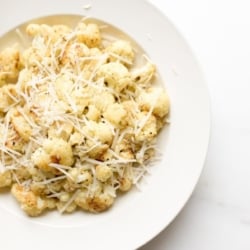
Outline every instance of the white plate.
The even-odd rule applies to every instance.
[[[97,0],[90,2],[79,0],[70,1],[50,0],[29,1],[5,0],[0,11],[2,23],[0,27],[0,35],[20,24],[32,19],[44,16],[60,14],[88,15],[114,25],[128,34],[142,46],[156,65],[171,99],[171,125],[161,133],[159,144],[160,148],[165,152],[161,162],[154,167],[152,175],[147,178],[147,183],[141,192],[134,190],[120,198],[109,211],[98,215],[93,215],[81,212],[66,216],[61,216],[56,213],[50,213],[38,218],[28,218],[20,210],[9,194],[0,195],[1,246],[5,249],[49,249],[53,248],[64,250],[70,248],[101,249],[134,249],[140,247],[159,233],[176,217],[190,196],[196,184],[202,169],[208,145],[210,122],[209,99],[201,72],[193,55],[183,38],[165,16],[147,2],[140,0],[135,1],[131,0],[122,1],[114,0]],[[93,4],[90,9],[84,10],[84,4]]]

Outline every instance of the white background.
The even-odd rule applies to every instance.
[[[212,114],[212,124],[211,139],[205,167],[195,191],[186,206],[172,224],[158,236],[140,250],[162,249],[173,250],[250,250],[250,244],[250,0],[151,0],[176,26],[186,39],[195,53],[203,69],[206,79],[211,98]]]

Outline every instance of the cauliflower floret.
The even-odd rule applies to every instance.
[[[68,171],[69,176],[67,178],[67,179],[69,183],[73,183],[80,184],[81,183],[86,185],[91,183],[93,179],[91,174],[87,171],[81,168],[73,168]]]
[[[7,84],[1,87],[0,88],[0,111],[2,112],[6,112],[9,108],[11,105],[15,103],[15,99],[18,99],[18,95],[17,93],[16,86],[13,84]]]
[[[151,115],[150,116],[148,119],[147,115],[148,114],[143,112],[138,115],[139,127],[139,133],[136,133],[135,136],[136,141],[141,142],[145,141],[149,141],[153,139],[157,134],[157,124],[155,116]],[[147,122],[144,122],[145,121]]]
[[[78,206],[84,210],[89,211],[94,213],[101,212],[108,209],[113,203],[114,201],[114,196],[113,198],[110,194],[102,193],[93,197],[89,197],[85,191],[83,191],[79,193],[75,201],[75,202]]]
[[[59,200],[62,202],[67,202],[70,198],[70,194],[68,193],[63,193],[59,196]]]
[[[69,174],[67,179],[69,180],[67,181],[73,181],[71,182],[77,183],[77,178],[79,174],[80,170],[81,169],[75,168],[73,168],[69,170],[68,174]]]
[[[57,193],[62,192],[64,192],[63,187],[64,183],[65,185],[65,180],[61,180],[59,181],[50,183],[46,185],[46,189],[45,191],[47,194],[51,194],[51,191],[53,194],[53,192]]]
[[[19,135],[14,128],[10,129],[9,130],[9,131],[7,139],[5,143],[6,147],[7,147],[13,150],[23,153],[24,151],[25,142]]]
[[[17,79],[19,72],[20,64],[19,59],[20,61],[20,57],[18,49],[13,47],[14,48],[7,48],[0,52],[0,86],[6,83],[7,82],[15,82]]]
[[[148,61],[145,65],[140,68],[136,69],[132,72],[131,73],[131,78],[136,84],[140,83],[141,84],[146,84],[150,82],[154,75],[156,71],[155,65],[149,62]]]
[[[43,56],[42,56],[40,51],[37,48],[31,47],[27,49],[22,53],[20,60],[22,65],[29,69],[34,68],[38,66],[38,63],[41,63],[42,59],[43,61]]]
[[[154,115],[161,117],[163,117],[168,114],[169,110],[169,106],[170,104],[168,96],[164,90],[163,92],[163,89],[155,87],[156,88],[150,88],[145,91],[142,91],[139,95],[137,99],[138,102],[141,109],[141,110],[148,111],[149,111],[152,106],[154,105],[153,112]]]
[[[161,117],[163,117],[168,114],[169,110],[170,104],[169,98],[166,92],[161,92],[161,93],[157,101],[157,103],[154,108],[153,113],[155,115]]]
[[[138,106],[137,102],[130,100],[126,100],[128,101],[124,101],[121,103],[123,107],[126,111],[127,113],[126,122],[127,122],[129,126],[134,126],[135,119],[137,115],[140,111],[139,107]]]
[[[80,188],[80,185],[74,182],[70,181],[67,180],[63,185],[63,189],[67,192],[73,192]]]
[[[72,89],[73,81],[69,76],[62,74],[60,75],[59,75],[54,84],[55,90],[57,95],[59,99],[65,102],[67,102],[67,98],[66,96],[70,93]]]
[[[130,74],[127,68],[122,64],[118,62],[112,62],[105,64],[101,65],[96,74],[96,79],[104,78],[104,82],[110,87],[114,89],[119,92],[120,92],[129,85],[131,81]]]
[[[103,153],[99,158],[99,160],[104,161],[102,162],[107,161],[108,161],[112,159],[113,158],[113,154],[109,151],[107,151]]]
[[[49,164],[51,163],[51,159],[49,154],[43,149],[41,148],[39,148],[32,154],[31,159],[35,166],[36,166],[41,169],[45,171],[50,171],[52,170],[50,166],[49,168]]]
[[[96,159],[101,159],[102,155],[108,150],[109,146],[108,144],[102,144],[99,142],[96,143],[91,140],[87,140],[86,142],[86,146],[87,145],[89,149],[88,154],[89,157]]]
[[[27,87],[29,82],[30,82],[32,78],[32,74],[31,70],[30,70],[26,68],[25,68],[21,70],[19,74],[18,80],[16,86],[16,88],[20,91],[24,91],[28,89]]]
[[[77,196],[75,200],[75,202],[77,205],[78,206],[84,210],[88,211],[89,209],[88,200],[87,202],[88,196],[88,195],[87,191],[82,190]]]
[[[50,127],[48,131],[48,138],[60,138],[66,141],[68,140],[71,135],[73,130],[73,126],[71,124],[67,123],[63,122],[65,123],[60,124],[59,128],[56,126],[55,125]]]
[[[38,184],[34,182],[35,183],[31,183],[30,188],[31,191],[36,195],[42,195],[46,194],[46,185],[42,184]]]
[[[133,63],[134,57],[134,53],[130,43],[126,41],[122,40],[118,40],[113,43],[106,48],[105,51],[109,53],[110,56],[109,56],[108,60],[111,62],[118,61],[126,65],[130,65]]]
[[[52,28],[50,26],[46,25],[33,24],[29,24],[26,28],[26,33],[31,36],[38,36],[36,35],[46,36],[50,33],[51,33]]]
[[[32,164],[34,166],[27,168],[27,169],[32,177],[32,180],[36,181],[34,182],[39,182],[44,180],[44,174],[41,170],[40,172],[40,169],[36,167]]]
[[[80,173],[77,177],[77,183],[82,183],[84,185],[88,185],[93,182],[93,178],[91,174],[89,172],[82,169],[81,168]]]
[[[122,177],[123,178],[119,178],[119,190],[125,192],[129,191],[131,189],[132,185],[132,181],[128,178]]]
[[[18,184],[14,184],[12,187],[11,191],[14,196],[21,205],[21,208],[30,216],[37,216],[39,215],[47,208],[46,203],[43,199],[38,196],[37,196],[31,191],[27,190],[26,191],[24,187]]]
[[[113,104],[108,106],[106,110],[103,114],[104,118],[105,118],[110,122],[116,126],[118,126],[117,127],[126,125],[126,119],[127,113],[125,109],[122,104],[116,103]]]
[[[69,142],[72,146],[77,145],[79,145],[83,142],[84,138],[82,134],[76,131],[77,132],[75,132],[70,135]]]
[[[53,161],[63,165],[70,166],[74,163],[74,161],[72,149],[69,143],[68,143],[62,139],[57,138],[54,138],[46,140],[45,141],[43,145],[43,148],[48,155],[50,156],[52,163]]]
[[[88,104],[88,100],[86,98],[82,98],[81,92],[77,91],[73,91],[72,87],[73,85],[73,81],[69,76],[65,75],[60,75],[56,80],[54,84],[55,90],[59,101],[63,102],[65,105],[66,109],[72,112],[77,113],[82,113],[84,109]]]
[[[106,182],[112,175],[112,171],[110,167],[101,165],[97,165],[96,168],[96,177],[99,181],[104,182]]]
[[[82,115],[82,113],[83,113],[85,109],[87,109],[90,102],[89,98],[85,97],[83,97],[83,93],[79,91],[75,90],[76,91],[73,91],[71,96],[75,103],[75,107],[73,106],[72,105],[72,110],[73,112],[79,114],[77,115]]]
[[[100,113],[99,109],[97,109],[95,105],[89,105],[88,108],[88,112],[87,110],[86,116],[89,120],[96,121],[100,118],[101,113]]]
[[[30,172],[29,171],[27,167],[22,166],[18,168],[15,170],[15,176],[16,176],[18,180],[23,180],[21,181],[25,180],[29,180],[27,179],[31,178]]]
[[[106,110],[108,106],[113,105],[111,104],[115,103],[115,99],[113,95],[111,93],[105,92],[100,92],[102,93],[98,93],[98,95],[95,95],[92,100],[92,104],[98,109],[101,111],[102,111]]]
[[[124,139],[116,145],[115,150],[122,158],[129,159],[133,159],[135,158],[134,155],[131,145],[132,144],[128,141]]]
[[[10,171],[5,171],[1,173],[0,171],[0,188],[7,187],[11,186],[12,182],[12,175]]]
[[[112,141],[113,137],[113,135],[111,129],[109,125],[105,123],[96,123],[94,127],[94,131],[95,137],[99,139],[102,143],[107,144],[109,144],[110,145]]]
[[[101,41],[101,36],[100,31],[97,25],[95,24],[89,23],[91,24],[86,24],[82,22],[80,22],[76,28],[78,42],[84,43],[90,48],[97,47],[100,45]]]
[[[103,193],[93,198],[88,198],[89,211],[94,212],[100,212],[108,209],[112,205],[114,201],[114,197],[108,194]]]
[[[58,138],[52,138],[45,140],[45,141],[42,148],[38,148],[32,155],[31,158],[34,164],[39,168],[45,171],[49,171],[49,172],[54,170],[53,168],[48,165],[51,163],[58,163],[62,165],[70,166],[72,165],[74,161],[72,149],[69,143],[68,143],[62,139]]]
[[[56,208],[56,200],[54,199],[49,198],[51,199],[46,199],[46,204],[48,209],[52,209]]]
[[[101,142],[101,143],[110,145],[112,142],[113,136],[112,131],[109,125],[105,123],[100,122],[98,123],[93,121],[89,121],[89,125],[83,128],[83,132],[84,131],[90,136],[95,138]]]
[[[31,36],[35,37],[36,36],[41,36],[47,40],[50,39],[51,42],[54,42],[60,38],[66,35],[70,32],[70,28],[68,26],[64,25],[57,25],[51,26],[44,24],[29,24],[26,29],[26,33]]]
[[[82,61],[78,60],[84,57],[90,55],[90,50],[85,44],[77,42],[78,43],[73,43],[68,46],[67,47],[60,61],[61,61],[62,64],[65,65],[69,63],[72,65],[70,66],[74,66],[78,64]]]
[[[54,42],[63,37],[65,37],[72,31],[68,26],[59,24],[60,25],[53,25],[52,28],[53,33],[51,34],[54,34],[50,37],[54,39],[52,41]]]
[[[31,127],[24,117],[17,111],[13,111],[11,117],[11,123],[12,123],[14,128],[23,140],[28,141],[32,133],[32,129]]]

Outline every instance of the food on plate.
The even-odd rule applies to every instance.
[[[63,25],[29,24],[25,30],[31,38],[31,44],[24,50],[20,50],[16,44],[0,52],[0,188],[9,188],[23,210],[30,216],[37,216],[47,210],[57,209],[62,213],[70,213],[78,209],[96,213],[108,209],[114,202],[119,193],[128,191],[147,173],[148,163],[154,158],[156,139],[169,113],[169,99],[165,90],[155,84],[156,67],[146,56],[144,65],[136,66],[135,59],[141,56],[133,48],[130,42],[123,39],[115,38],[111,41],[106,41],[99,25],[82,20],[73,28]]]

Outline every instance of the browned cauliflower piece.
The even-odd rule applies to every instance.
[[[7,48],[0,52],[0,86],[5,84],[8,82],[16,82],[20,69],[20,56],[19,51],[17,48],[13,47],[11,48]]]
[[[84,192],[80,192],[75,201],[75,202],[78,206],[84,210],[89,211],[95,213],[101,212],[106,210],[109,208],[110,208],[114,201],[114,197],[108,194],[102,193],[93,197],[89,197],[86,192],[82,191]]]
[[[12,187],[11,191],[14,196],[20,204],[22,209],[30,216],[37,216],[41,214],[47,207],[47,205],[45,201],[40,197],[35,195],[32,191],[27,190],[26,191],[24,187],[18,184],[14,184]]]
[[[38,148],[33,154],[31,160],[32,158],[33,163],[39,168],[45,171],[53,171],[53,169],[50,165],[50,163],[54,163],[63,165],[70,166],[74,163],[74,159],[71,145],[67,142],[62,139],[58,138],[51,138],[53,139],[48,139],[44,141],[43,146],[42,148]]]
[[[5,172],[0,172],[0,188],[7,187],[11,186],[12,182],[12,176],[11,171],[3,171]]]

